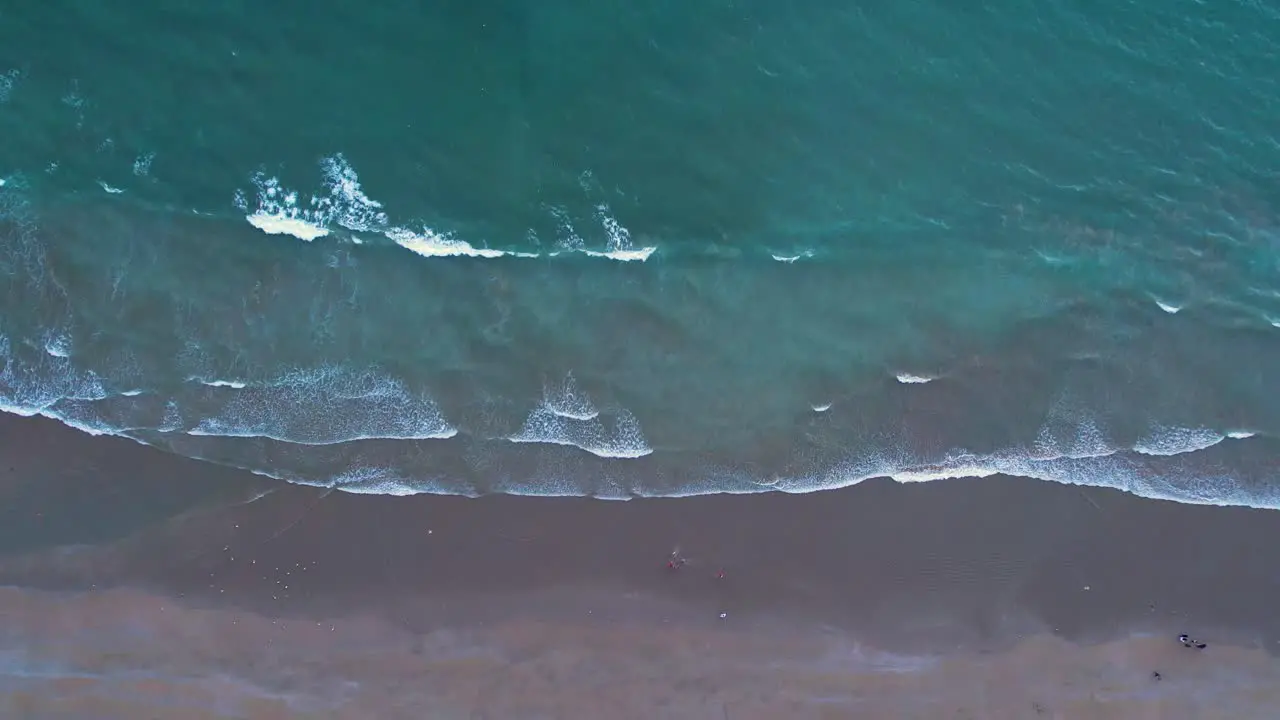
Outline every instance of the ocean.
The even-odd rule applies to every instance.
[[[832,489],[875,477],[943,482],[999,473],[1193,503],[1280,508],[1280,135],[1280,8],[1253,0],[902,2],[439,0],[429,3],[98,2],[53,0],[0,9],[0,403],[8,413],[49,416],[88,433],[112,435],[288,481],[362,493],[517,494],[614,498]]]

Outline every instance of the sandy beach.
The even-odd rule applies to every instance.
[[[116,438],[88,436],[50,421],[2,416],[0,442],[4,457],[0,543],[0,657],[5,658],[0,705],[6,717],[431,718],[1037,718],[1272,718],[1280,679],[1279,575],[1273,563],[1280,527],[1273,512],[1173,504],[1113,492],[1004,477],[908,484],[874,480],[842,491],[620,502],[512,497],[365,496],[286,484],[164,453]],[[1185,649],[1175,638],[1185,631],[1208,647]],[[676,546],[687,563],[673,571],[666,564]]]
[[[1280,720],[1280,0],[1218,2],[442,0],[431,2],[26,2],[0,6],[0,720]]]

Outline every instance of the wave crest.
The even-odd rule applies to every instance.
[[[393,226],[381,203],[366,196],[355,170],[342,154],[337,154],[320,160],[324,192],[303,201],[298,191],[285,187],[279,178],[260,172],[251,177],[255,190],[253,204],[242,190],[234,195],[234,206],[246,213],[245,219],[258,230],[271,235],[287,235],[309,242],[328,236],[334,224],[355,233],[380,234],[403,248],[427,258],[466,257],[490,259],[509,256],[530,258],[543,257],[541,253],[509,251],[477,246],[449,233],[442,233],[424,225],[417,231],[403,225]],[[570,231],[564,248],[589,256],[628,262],[645,261],[657,250],[656,246],[634,247],[628,230],[618,222],[606,204],[596,206],[595,217],[606,236],[606,248],[594,249],[585,247],[564,218],[563,211],[551,211]],[[352,236],[351,243],[362,244],[361,239]],[[557,256],[560,252],[551,252],[546,256]]]

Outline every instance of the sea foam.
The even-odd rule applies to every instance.
[[[656,251],[657,247],[635,247],[632,242],[630,231],[619,223],[612,213],[607,204],[599,204],[596,208],[596,218],[606,234],[608,246],[606,250],[601,251],[585,248],[579,248],[580,252],[592,257],[601,257],[626,262],[645,261]]]
[[[485,258],[495,258],[509,254],[499,250],[484,248],[477,248],[466,242],[442,235],[428,228],[415,232],[403,227],[396,227],[384,232],[384,235],[402,247],[422,256],[431,258],[459,256]]]
[[[258,190],[256,206],[245,218],[251,225],[265,233],[273,235],[287,235],[309,242],[328,235],[329,231],[324,225],[326,219],[315,206],[315,197],[310,207],[299,207],[297,192],[281,188],[279,178],[254,175],[254,183]],[[237,193],[236,204],[242,209],[248,209],[248,203],[243,194]]]
[[[895,376],[897,381],[904,384],[921,384],[930,382],[936,378],[908,373],[899,373]]]
[[[92,434],[116,434],[147,440],[111,418],[104,403],[110,398],[148,403],[160,409],[152,427],[163,433],[270,438],[296,444],[320,445],[375,438],[403,439],[448,438],[457,434],[430,400],[383,376],[324,367],[255,382],[196,380],[193,384],[205,394],[183,399],[202,408],[188,417],[178,402],[131,390],[109,394],[97,375],[75,370],[66,359],[41,352],[15,358],[6,339],[0,338],[0,350],[8,360],[0,374],[0,402],[6,411],[24,415],[45,415]],[[775,490],[797,494],[839,488],[881,476],[912,483],[1001,474],[1076,485],[1114,488],[1140,496],[1200,504],[1280,507],[1280,494],[1244,484],[1229,475],[1213,475],[1213,466],[1177,458],[1208,450],[1226,437],[1244,443],[1250,431],[1156,426],[1129,447],[1111,445],[1097,421],[1051,414],[1032,445],[981,453],[957,449],[937,457],[922,457],[905,450],[910,444],[886,438],[888,445],[861,447],[845,460],[833,460],[828,470],[812,474],[728,481],[695,474],[656,494],[670,496]],[[602,412],[571,376],[544,389],[543,397],[510,442],[573,446],[600,458],[637,458],[651,453],[637,419],[625,410]],[[292,482],[321,485],[350,492],[399,495],[423,492],[471,495],[479,491],[406,468],[354,465],[332,477],[296,477],[273,460],[248,465],[254,472]],[[507,478],[486,491],[539,495],[580,495],[588,490],[562,478],[559,483]],[[597,479],[593,496],[623,498],[653,494],[608,477]],[[115,406],[135,415],[128,404]]]
[[[771,253],[772,260],[788,264],[792,264],[802,259],[813,257],[814,253],[810,250],[806,250],[797,254],[791,255],[783,255],[775,253]]]
[[[1157,427],[1145,438],[1134,445],[1133,450],[1141,454],[1165,456],[1175,455],[1203,450],[1220,442],[1227,436],[1223,433],[1205,428],[1179,428]]]
[[[235,389],[243,389],[249,385],[243,381],[225,380],[209,380],[197,377],[192,377],[187,379],[192,382],[196,382],[209,387],[223,387]]]
[[[570,375],[562,385],[545,387],[543,399],[530,413],[520,431],[507,439],[519,443],[544,443],[576,447],[601,458],[636,458],[651,454],[652,450],[644,438],[637,419],[628,411],[621,409],[604,418]]]
[[[370,371],[356,372],[338,367],[322,367],[308,370],[296,370],[274,378],[249,384],[237,382],[200,382],[205,391],[198,401],[202,408],[220,408],[204,411],[205,417],[198,424],[186,430],[187,434],[230,437],[261,437],[298,444],[327,445],[362,439],[447,439],[457,434],[457,430],[447,422],[431,398],[411,391],[398,381]]]
[[[1068,444],[1028,448],[1016,447],[985,454],[956,450],[938,459],[926,460],[886,449],[865,451],[818,474],[774,478],[758,487],[792,493],[803,493],[847,487],[873,478],[887,477],[903,484],[1005,475],[1072,485],[1112,488],[1143,497],[1195,504],[1280,508],[1280,494],[1265,495],[1244,487],[1231,476],[1205,477],[1202,469],[1190,468],[1183,462],[1170,459],[1171,452],[1156,454],[1135,449],[1106,448],[1096,437],[1100,431],[1095,421],[1087,421],[1067,434]],[[1209,448],[1208,436],[1198,429],[1160,428],[1150,434],[1155,438],[1184,440],[1167,446],[1169,452],[1175,447],[1182,453],[1192,453]],[[1045,428],[1041,433],[1042,439],[1063,433]],[[1185,438],[1199,438],[1199,442],[1185,442]]]
[[[380,232],[386,229],[388,221],[380,203],[369,198],[363,191],[356,173],[341,153],[321,160],[325,193],[311,196],[305,203],[300,202],[299,192],[283,187],[278,177],[269,177],[263,173],[254,174],[252,181],[257,191],[253,208],[243,192],[236,192],[235,205],[247,213],[246,219],[251,225],[268,234],[284,234],[309,242],[329,235],[329,224],[336,224],[349,230],[360,232]]]
[[[598,251],[586,249],[579,250],[584,254],[593,257],[606,258],[626,262],[645,261],[656,251],[657,247],[645,247],[637,249],[617,249],[605,251]]]

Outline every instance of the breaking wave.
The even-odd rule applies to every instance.
[[[918,375],[910,373],[898,373],[896,376],[897,381],[904,384],[921,384],[930,382],[935,379],[933,377]]]
[[[543,443],[576,447],[602,458],[639,458],[652,453],[634,416],[624,409],[619,409],[604,418],[570,375],[561,386],[546,388],[541,404],[531,411],[519,432],[508,439],[516,443]]]
[[[1118,446],[1098,421],[1053,411],[1030,444],[981,453],[956,448],[922,455],[909,435],[864,436],[842,458],[816,462],[826,469],[761,477],[743,469],[700,464],[673,471],[668,459],[646,464],[657,455],[644,437],[639,420],[624,408],[598,406],[572,375],[544,387],[543,395],[516,432],[503,439],[451,424],[433,400],[386,375],[327,366],[289,372],[269,379],[190,377],[178,397],[134,388],[111,390],[115,383],[95,373],[77,369],[69,357],[34,347],[22,351],[0,336],[0,404],[8,413],[49,416],[88,433],[119,435],[284,480],[362,493],[401,495],[425,492],[470,495],[491,493],[619,498],[775,491],[802,493],[843,487],[881,476],[900,482],[926,482],[1003,474],[1084,486],[1109,487],[1146,497],[1189,503],[1280,508],[1280,491],[1226,462],[1222,454],[1260,442],[1254,454],[1271,452],[1268,439],[1251,431],[1153,425],[1138,441]],[[440,469],[428,470],[416,442],[441,442],[431,456],[463,458],[486,477],[522,447],[561,448],[571,454],[545,455],[542,468],[523,475],[494,471],[492,485],[482,486]],[[828,422],[829,406],[818,406],[813,421]]]
[[[1163,427],[1155,429],[1149,436],[1134,445],[1133,450],[1141,454],[1167,456],[1193,452],[1211,447],[1227,438],[1228,434],[1205,428],[1172,428]]]
[[[202,419],[186,430],[187,434],[232,437],[261,437],[308,445],[325,445],[372,438],[389,439],[442,439],[452,437],[458,432],[444,418],[430,397],[413,394],[398,381],[371,372],[355,373],[340,368],[322,367],[314,370],[295,371],[263,383],[248,384],[229,381],[202,382],[203,391],[196,393],[197,405],[203,409]]]
[[[587,248],[571,227],[561,243],[561,249],[543,253],[499,249],[475,245],[450,233],[442,233],[420,223],[417,231],[406,225],[392,225],[383,205],[366,195],[355,171],[342,154],[322,159],[323,192],[305,198],[296,190],[286,188],[279,178],[260,172],[250,178],[255,189],[253,201],[242,191],[235,193],[234,202],[250,225],[269,235],[286,235],[308,242],[329,236],[335,226],[351,231],[350,242],[359,245],[368,241],[361,234],[381,236],[418,255],[429,258],[456,257],[486,258],[515,257],[529,258],[552,257],[568,252],[625,262],[643,262],[657,251],[657,246],[634,246],[628,230],[619,223],[606,204],[597,205],[595,217],[606,237],[606,248]],[[552,215],[563,222],[563,213],[553,210]]]

